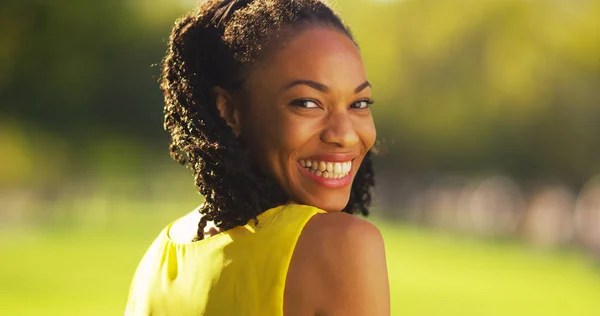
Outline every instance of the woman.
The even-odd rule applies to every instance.
[[[173,29],[164,63],[161,87],[165,96],[165,127],[172,135],[171,156],[194,171],[196,184],[205,201],[197,210],[167,226],[154,242],[140,263],[131,286],[125,315],[389,315],[389,292],[383,240],[376,226],[350,214],[367,214],[374,182],[369,151],[375,142],[376,132],[370,111],[371,91],[359,51],[349,31],[329,7],[317,0],[250,0],[246,1],[207,1],[197,11],[179,20]]]

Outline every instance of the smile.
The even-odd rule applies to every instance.
[[[333,162],[313,160],[300,160],[299,163],[302,167],[306,169],[315,176],[320,177],[327,179],[340,179],[346,177],[349,173],[352,168],[352,161],[340,162]]]

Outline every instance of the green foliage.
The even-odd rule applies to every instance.
[[[149,14],[145,3],[134,1],[66,1],[28,1],[20,3],[4,3],[0,5],[0,18],[7,27],[2,29],[6,57],[3,61],[0,83],[4,100],[0,114],[12,116],[65,138],[76,145],[102,139],[104,134],[120,134],[134,137],[141,140],[162,136],[162,101],[156,80],[159,70],[151,65],[160,62],[165,46],[164,39],[169,35],[170,25],[177,15],[169,9],[153,22],[161,26],[159,30],[148,25],[143,18]]]
[[[193,1],[59,1],[0,1],[0,189],[11,188],[24,196],[4,194],[2,202],[17,201],[0,215],[5,219],[24,219],[18,230],[0,229],[0,251],[6,259],[0,262],[0,315],[108,315],[122,313],[131,276],[145,248],[160,229],[183,210],[193,208],[197,199],[189,173],[177,168],[177,176],[148,180],[133,179],[127,171],[146,172],[163,166],[150,164],[157,156],[167,158],[166,133],[162,131],[162,99],[156,81],[170,28],[176,17],[191,8]],[[406,0],[400,1],[338,0],[336,5],[359,41],[377,102],[373,109],[380,138],[387,141],[387,155],[379,159],[382,167],[413,173],[503,171],[520,178],[559,179],[577,185],[600,171],[600,0]],[[404,226],[386,225],[382,227],[387,243],[394,315],[599,315],[600,276],[581,255],[570,253],[536,253],[522,246],[450,238]],[[74,177],[72,171],[83,171],[95,180],[69,184],[83,197],[63,198],[54,205],[23,189],[35,184],[44,183],[52,194],[59,194],[60,179]],[[50,231],[25,230],[28,217],[54,226]],[[188,195],[184,197],[174,194],[172,186]],[[109,186],[112,192],[97,192]]]
[[[349,24],[353,26],[363,51],[375,88],[377,104],[374,108],[380,136],[395,141],[396,145],[389,150],[395,166],[413,172],[498,170],[522,177],[542,177],[579,183],[600,170],[597,158],[600,154],[600,72],[600,25],[596,22],[600,9],[600,1],[447,0],[405,0],[364,6],[361,10],[344,1],[339,4]]]
[[[600,14],[600,1],[490,0],[413,0],[393,1],[339,0],[336,6],[357,37],[362,49],[377,103],[373,109],[381,139],[388,140],[388,156],[381,161],[384,166],[414,173],[499,171],[521,178],[557,179],[578,185],[600,170],[600,123],[600,27],[596,19]],[[0,4],[0,88],[1,102],[0,117],[16,118],[26,129],[33,128],[65,143],[63,155],[75,161],[82,157],[85,169],[96,142],[105,143],[121,137],[140,144],[131,147],[166,153],[166,134],[162,130],[162,99],[156,81],[159,70],[155,65],[161,61],[170,28],[175,18],[191,8],[193,1],[161,1],[150,4],[144,1],[44,1],[4,2]]]

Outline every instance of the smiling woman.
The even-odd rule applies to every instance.
[[[198,10],[180,19],[173,29],[163,67],[162,87],[165,97],[165,127],[172,136],[171,151],[173,158],[194,170],[197,187],[206,200],[198,209],[168,225],[150,247],[137,269],[131,286],[126,315],[389,315],[389,293],[383,241],[377,227],[350,214],[367,214],[374,182],[370,154],[377,135],[369,107],[372,103],[371,90],[359,50],[350,33],[329,7],[317,0],[252,0],[246,1],[207,1]]]

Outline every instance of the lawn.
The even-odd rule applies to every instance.
[[[600,270],[590,259],[575,251],[540,251],[516,242],[495,242],[451,235],[407,225],[375,220],[381,229],[386,240],[392,299],[392,315],[583,315],[600,316]],[[0,231],[0,315],[122,315],[132,274],[145,249],[158,232],[177,213],[156,211],[161,207],[156,205],[145,212],[112,213],[100,223],[90,224],[85,221],[54,226],[50,229],[5,229]],[[132,209],[126,205],[122,209]]]

